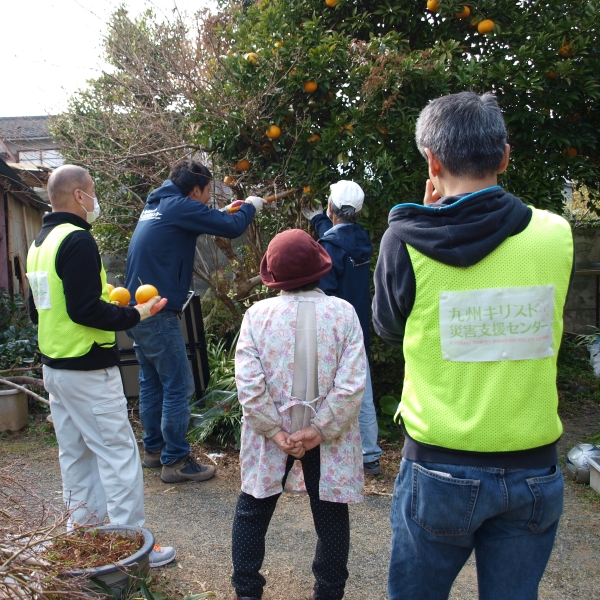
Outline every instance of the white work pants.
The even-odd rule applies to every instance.
[[[59,447],[59,456],[63,485],[63,496],[65,504],[74,511],[70,521],[82,524],[103,523],[107,511],[111,524],[142,526],[145,521],[143,501],[143,476],[136,440],[127,416],[127,404],[118,367],[89,371],[55,369],[43,366],[44,384],[50,395],[50,406]]]

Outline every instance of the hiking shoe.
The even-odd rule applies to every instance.
[[[162,467],[161,460],[161,451],[153,452],[148,450],[144,448],[144,457],[142,461],[142,465],[147,468],[154,468],[154,469]]]
[[[171,562],[175,559],[176,555],[176,550],[172,547],[163,547],[155,543],[154,547],[149,556],[149,566],[152,568],[160,567],[165,565]]]
[[[166,483],[173,483],[185,481],[204,481],[213,478],[217,469],[213,466],[208,466],[197,463],[193,457],[190,455],[180,461],[171,465],[162,465],[161,480]]]
[[[373,475],[377,475],[381,474],[381,469],[380,464],[378,459],[370,462],[363,463],[364,474]]]

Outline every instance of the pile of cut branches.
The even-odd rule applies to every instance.
[[[43,554],[49,546],[65,541],[72,534],[67,534],[67,524],[72,511],[51,505],[32,491],[15,470],[9,467],[0,469],[0,598],[45,599],[89,599],[91,591],[83,592],[82,588],[86,580],[82,578],[68,578],[61,576],[61,569],[43,558]]]

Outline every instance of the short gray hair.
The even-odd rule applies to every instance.
[[[496,173],[503,159],[507,136],[506,128],[501,110],[494,95],[490,93],[479,95],[473,92],[463,92],[444,96],[432,101],[422,110],[416,124],[416,142],[419,150],[425,157],[425,148],[428,148],[452,175],[458,177],[469,177],[479,179]]]
[[[351,224],[356,223],[360,214],[360,211],[356,212],[354,207],[348,205],[344,205],[338,208],[333,202],[329,201],[330,206],[332,211],[336,218],[338,220],[342,223],[346,223]]]

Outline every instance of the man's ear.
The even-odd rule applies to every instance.
[[[425,153],[427,158],[429,170],[430,177],[434,178],[439,176],[441,169],[441,164],[436,157],[429,148],[425,148]]]
[[[503,173],[506,169],[509,163],[510,157],[510,152],[511,148],[509,144],[506,144],[505,147],[504,152],[504,156],[497,171],[497,175]]]

